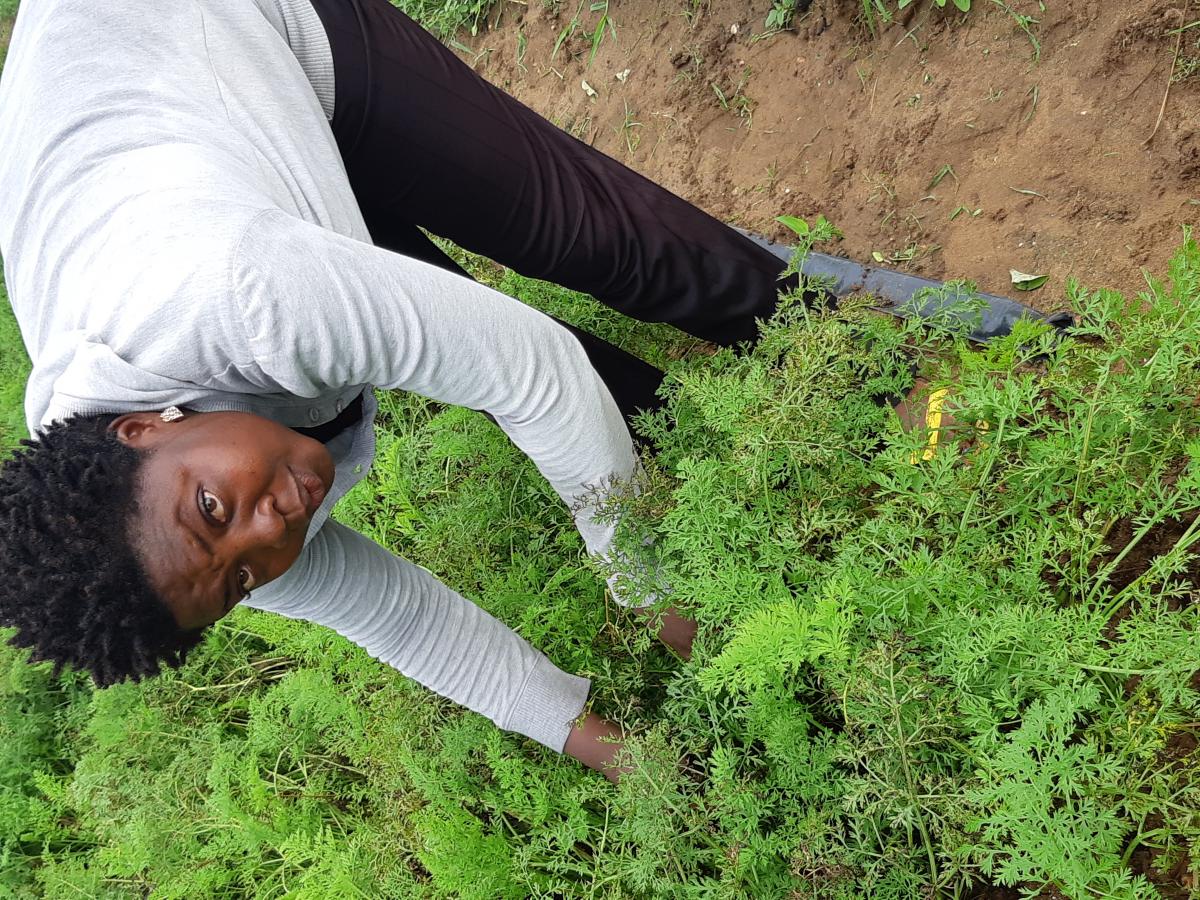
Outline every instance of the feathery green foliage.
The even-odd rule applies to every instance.
[[[985,347],[971,347],[947,327],[898,324],[851,300],[828,314],[786,302],[753,351],[678,356],[693,343],[664,329],[640,329],[592,304],[468,259],[479,273],[670,366],[667,409],[641,422],[660,450],[648,459],[645,489],[622,510],[625,550],[641,553],[652,536],[654,561],[630,589],[663,590],[702,623],[694,662],[679,663],[609,601],[561,505],[534,469],[484,416],[402,395],[382,395],[379,459],[370,477],[338,509],[339,518],[428,567],[523,633],[560,665],[594,679],[593,706],[636,730],[628,752],[639,768],[618,787],[429,694],[324,629],[242,608],[221,622],[185,668],[144,684],[93,691],[74,675],[54,681],[11,649],[0,650],[0,893],[12,896],[313,897],[964,897],[974,883],[1013,885],[1029,897],[1054,887],[1065,897],[1149,898],[1200,837],[1197,560],[1200,439],[1200,251],[1189,235],[1167,274],[1137,299],[1071,286],[1080,333],[1060,343],[1035,323]],[[932,461],[912,465],[925,436],[905,433],[881,397],[906,387],[914,364],[951,393],[958,429],[944,436]]]

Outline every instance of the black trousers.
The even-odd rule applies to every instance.
[[[667,322],[701,338],[726,345],[756,337],[755,319],[773,314],[782,262],[727,226],[616,161],[576,139],[486,81],[387,0],[311,0],[330,40],[337,92],[332,127],[355,194],[376,245],[456,271],[462,271],[419,230],[418,226],[520,272],[592,295],[618,311],[644,321]],[[590,334],[570,326],[627,419],[639,408],[656,408],[661,371]]]

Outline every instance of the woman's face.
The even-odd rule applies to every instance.
[[[181,629],[195,629],[215,622],[255,589],[279,577],[298,559],[311,518],[333,483],[334,464],[323,444],[255,414],[235,412],[191,413],[176,422],[164,422],[156,413],[133,413],[119,417],[112,426],[122,443],[150,453],[141,470],[138,491],[139,514],[130,537],[154,588],[172,610]]]

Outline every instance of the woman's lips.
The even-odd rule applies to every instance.
[[[305,469],[300,469],[288,466],[297,484],[301,498],[305,507],[306,514],[311,518],[323,500],[327,492],[326,486],[321,478],[314,473]]]

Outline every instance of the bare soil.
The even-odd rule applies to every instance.
[[[789,31],[764,37],[768,1],[731,0],[693,7],[687,0],[609,0],[611,24],[592,59],[593,34],[602,14],[587,0],[506,0],[491,15],[488,30],[459,44],[460,53],[476,70],[557,124],[726,221],[785,239],[776,215],[826,216],[846,233],[835,252],[867,262],[878,252],[892,265],[933,278],[971,278],[983,290],[1012,295],[1009,270],[1051,275],[1044,289],[1021,298],[1044,309],[1061,308],[1067,278],[1132,294],[1145,287],[1143,268],[1161,276],[1186,224],[1200,220],[1200,76],[1173,83],[1162,107],[1176,55],[1195,54],[1196,29],[1172,33],[1200,17],[1197,0],[1043,0],[1015,0],[1008,8],[1039,20],[1030,27],[1041,53],[1000,4],[978,0],[967,16],[918,1],[907,9],[905,19],[872,33],[862,24],[859,0],[815,0]]]

